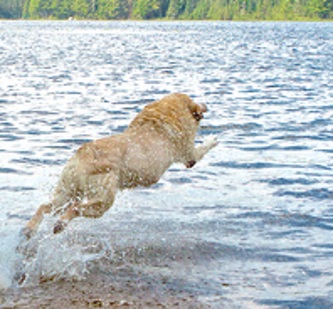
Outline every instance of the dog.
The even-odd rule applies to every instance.
[[[115,199],[117,191],[140,186],[147,187],[158,182],[166,170],[174,163],[182,163],[188,168],[193,167],[206,153],[217,145],[216,138],[210,139],[195,148],[195,139],[200,121],[207,110],[206,104],[195,104],[190,97],[184,94],[174,93],[146,106],[134,119],[123,133],[108,137],[99,139],[83,144],[69,160],[64,168],[54,192],[51,202],[40,206],[22,231],[29,239],[37,230],[39,225],[43,219],[44,214],[50,213],[61,216],[54,226],[53,233],[58,233],[64,230],[69,222],[77,217],[99,218],[111,207]]]

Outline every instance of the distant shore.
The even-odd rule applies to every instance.
[[[333,22],[333,19],[313,19],[307,18],[309,19],[303,18],[290,20],[288,19],[241,19],[227,20],[205,19],[200,20],[198,19],[194,20],[194,19],[146,19],[145,20],[141,19],[123,19],[119,20],[111,19],[91,19],[89,18],[85,19],[81,18],[67,19],[41,18],[37,19],[26,19],[22,18],[12,19],[8,19],[0,18],[0,21],[44,21],[67,22],[83,21],[100,22],[167,22],[165,23],[172,22],[231,22],[229,23],[236,22],[294,22],[329,22],[327,23]]]

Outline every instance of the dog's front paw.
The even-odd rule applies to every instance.
[[[204,142],[205,146],[209,149],[211,149],[217,146],[218,144],[217,137],[212,135],[209,135],[205,140]]]

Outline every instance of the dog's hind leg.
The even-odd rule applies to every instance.
[[[63,231],[70,221],[77,217],[97,218],[101,217],[111,206],[113,202],[110,204],[111,201],[107,204],[100,200],[96,199],[93,199],[86,202],[75,202],[67,208],[66,212],[62,215],[55,225],[53,230],[55,234]]]
[[[37,231],[38,227],[43,219],[44,214],[50,213],[51,212],[53,207],[51,202],[47,204],[43,204],[41,205],[33,216],[26,225],[22,232],[27,238],[29,238]]]
[[[76,201],[69,205],[66,210],[61,216],[59,221],[55,224],[54,229],[54,233],[58,233],[62,232],[70,221],[77,217],[97,218],[102,217],[105,212],[113,205],[115,198],[117,190],[117,177],[116,177],[110,173],[108,176],[102,175],[103,181],[99,181],[94,183],[93,187],[98,189],[93,190],[93,193],[88,196],[88,200],[84,202],[80,201]]]
[[[53,212],[57,213],[61,212],[62,208],[66,206],[72,198],[72,192],[64,190],[63,183],[59,182],[54,192],[52,201],[49,203],[41,205],[36,212],[23,229],[22,232],[29,239],[37,230],[39,226],[43,219],[44,215]]]

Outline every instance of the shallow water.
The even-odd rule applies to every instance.
[[[171,307],[188,306],[243,308],[333,308],[333,274],[332,270],[333,244],[332,178],[333,96],[333,23],[247,23],[191,22],[28,22],[0,22],[0,306],[24,306],[34,301],[36,307],[57,300],[70,283],[78,281],[92,293],[101,281],[113,286],[113,292],[103,290],[104,296],[122,292],[119,303],[150,306],[139,299]],[[41,203],[47,201],[63,165],[79,145],[88,140],[120,132],[144,105],[171,92],[185,92],[196,101],[206,103],[209,109],[198,136],[198,143],[210,134],[217,135],[220,144],[190,171],[175,164],[155,187],[122,192],[110,211],[100,220],[76,219],[61,235],[53,236],[51,230],[54,219],[47,217],[35,238],[22,244],[19,252],[15,249],[20,242],[19,231]],[[27,275],[23,287],[18,286],[15,275],[22,272]]]

